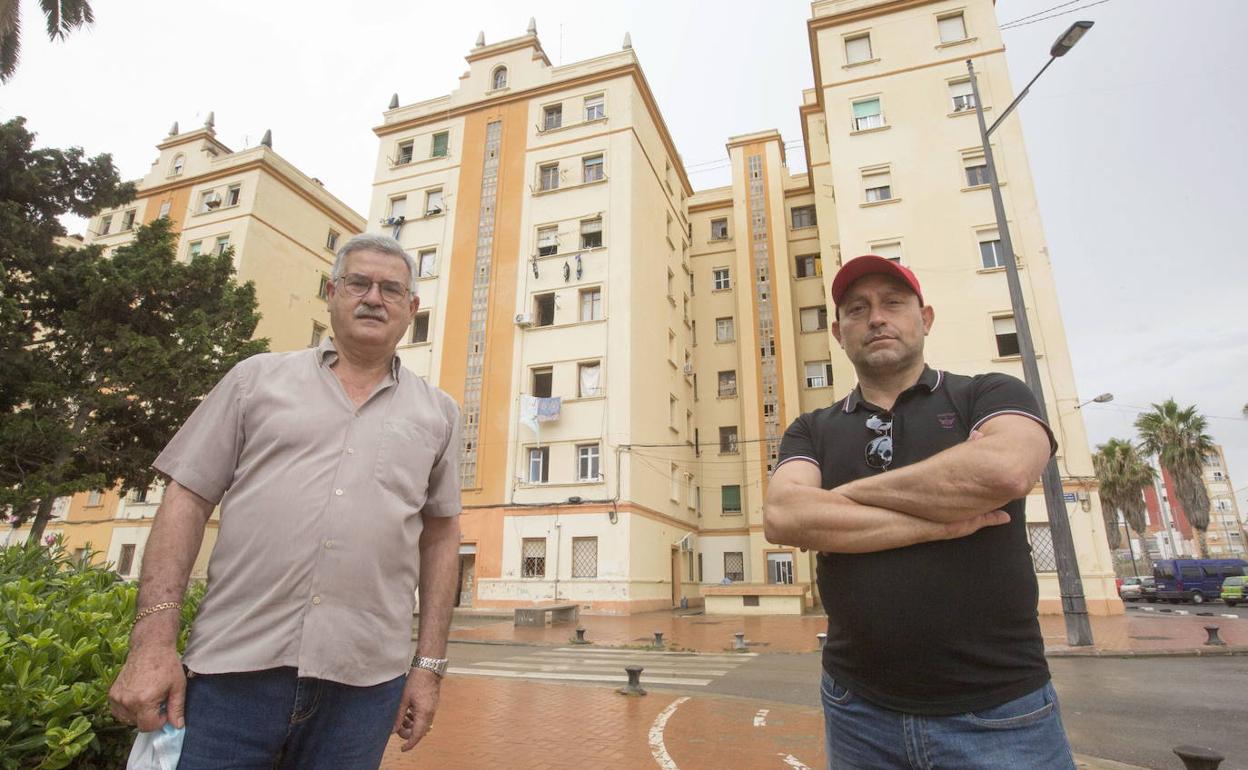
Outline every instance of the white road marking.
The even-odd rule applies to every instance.
[[[764,727],[766,724],[766,717],[769,712],[769,709],[760,709],[754,717],[753,722],[753,727]]]
[[[563,680],[597,682],[627,682],[627,675],[583,674],[485,669],[450,667],[447,672],[460,675],[489,676],[507,678]],[[664,684],[698,686],[704,686],[710,684],[712,680],[704,679],[669,677],[646,677],[642,682],[643,687],[647,684]]]
[[[810,770],[810,768],[792,755],[786,755],[782,753],[777,754],[782,757],[784,763],[795,770]]]
[[[690,697],[686,696],[677,699],[667,706],[656,718],[649,732],[649,743],[652,755],[659,766],[662,770],[678,770],[677,766],[668,753],[664,744],[663,733],[667,722],[681,704],[687,701]]]

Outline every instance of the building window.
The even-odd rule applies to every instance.
[[[601,366],[599,361],[578,364],[578,397],[589,397],[598,396],[602,394],[601,377]]]
[[[827,329],[827,310],[826,305],[803,308],[800,311],[800,321],[801,331],[806,332],[811,332],[825,330]]]
[[[994,228],[994,230],[981,232],[978,237],[981,262],[983,269],[1003,268],[1005,264],[1005,259],[998,233]]]
[[[582,249],[600,248],[603,244],[602,231],[602,221],[601,217],[597,217],[580,221],[580,241]]]
[[[711,220],[710,225],[710,240],[724,240],[728,238],[728,222],[727,218],[719,218]]]
[[[797,256],[795,262],[795,274],[797,278],[808,278],[822,275],[820,254],[798,255]]]
[[[981,154],[965,157],[963,158],[967,187],[973,187],[989,184],[988,168],[984,156]]]
[[[793,556],[791,552],[767,553],[768,582],[772,584],[790,584],[794,583],[793,562]]]
[[[669,425],[673,430],[677,430],[677,408],[678,400],[675,395],[669,394]]]
[[[338,242],[340,235],[337,231],[330,229],[328,232],[325,244],[326,249],[332,252],[336,251]]]
[[[410,339],[413,344],[425,343],[429,341],[430,311],[420,311],[414,317]]]
[[[578,480],[585,481],[597,481],[600,475],[600,448],[598,444],[590,444],[577,446],[578,458]]]
[[[171,209],[171,201],[166,200],[161,203],[159,210],[158,218],[168,217],[170,213]]]
[[[136,547],[134,544],[126,544],[121,547],[117,568],[117,573],[122,576],[127,576],[131,573]]]
[[[310,347],[315,347],[320,344],[326,330],[325,326],[317,322],[313,322],[310,343]]]
[[[529,483],[544,483],[548,482],[549,463],[549,447],[541,447],[528,449],[528,475],[527,479]]]
[[[553,370],[550,366],[532,369],[532,382],[531,395],[538,398],[551,398],[553,390]]]
[[[136,215],[136,210],[132,209],[123,213],[121,227],[121,231],[129,231],[133,229]]]
[[[101,236],[108,235],[111,229],[111,227],[113,216],[112,214],[101,215],[99,226],[99,235]]]
[[[717,291],[731,288],[730,271],[730,267],[713,268],[713,289]]]
[[[222,256],[229,247],[229,236],[220,236],[215,240],[214,253],[218,256]]]
[[[734,325],[732,317],[716,318],[716,342],[729,342],[735,339]]]
[[[549,256],[557,254],[558,250],[558,226],[538,227],[537,236],[537,242],[538,246],[537,250],[538,256]]]
[[[543,110],[543,130],[551,130],[561,127],[562,123],[562,104],[546,106]]]
[[[400,220],[405,219],[406,205],[407,200],[406,196],[394,198],[390,200],[390,218],[394,220]]]
[[[320,276],[317,294],[318,298],[322,300],[328,300],[328,286],[330,283],[330,277],[325,274],[321,274]]]
[[[433,277],[435,275],[437,251],[435,248],[419,250],[416,258],[417,266],[417,275],[421,278]]]
[[[1020,354],[1018,338],[1015,322],[1013,316],[993,317],[993,326],[998,356],[1003,357],[1016,356]]]
[[[543,165],[539,167],[539,189],[543,191],[553,190],[559,188],[559,167],[557,163]]]
[[[493,71],[492,78],[492,89],[495,90],[506,88],[508,83],[508,74],[506,66],[499,66]]]
[[[605,118],[605,105],[604,96],[600,95],[585,97],[584,104],[585,121],[591,121]]]
[[[584,184],[597,181],[604,179],[603,155],[594,155],[582,159],[583,179]]]
[[[602,317],[602,292],[600,287],[585,289],[580,291],[580,321],[587,321],[600,320]]]
[[[721,508],[724,514],[739,514],[742,510],[740,485],[726,485],[721,487]]]
[[[521,577],[526,578],[545,578],[546,542],[545,538],[523,538],[522,543],[522,554]]]
[[[805,362],[805,383],[807,388],[821,388],[830,386],[832,381],[832,373],[830,361],[824,361]]]
[[[719,450],[720,454],[734,454],[738,453],[738,439],[737,426],[721,426],[719,429]]]
[[[793,229],[812,227],[816,225],[816,218],[814,206],[802,206],[791,209],[791,220]]]
[[[184,167],[184,156],[180,154],[175,156],[172,162],[170,174],[172,176],[180,175],[183,171]]]
[[[93,490],[88,493],[88,498],[86,504],[89,507],[94,507],[102,505],[102,491],[98,490]]]
[[[871,245],[871,251],[874,255],[881,256],[892,261],[900,263],[902,259],[902,248],[900,242],[888,242]]]
[[[1038,572],[1057,572],[1056,561],[1050,525],[1046,523],[1039,524],[1027,524],[1028,539],[1031,546],[1034,569]]]
[[[575,537],[572,541],[572,578],[597,578],[598,537]]]
[[[853,102],[853,130],[858,131],[883,127],[884,123],[878,96],[873,98]]]
[[[869,61],[873,58],[872,49],[869,34],[863,34],[845,39],[845,51],[847,64],[851,65],[862,63]]]
[[[537,294],[534,299],[535,303],[535,325],[540,327],[553,325],[554,321],[555,301],[555,293]]]
[[[449,132],[437,132],[432,136],[430,152],[430,157],[433,158],[447,157],[449,144]]]
[[[737,394],[737,379],[735,370],[718,371],[718,397],[735,397]]]
[[[889,200],[893,198],[891,187],[891,174],[887,169],[882,171],[864,172],[862,176],[865,194],[865,199],[867,203]]]
[[[938,30],[941,43],[950,43],[965,40],[967,36],[963,12],[954,14],[938,18]]]
[[[236,184],[234,185],[230,185],[227,189],[225,205],[228,207],[236,206],[239,204],[241,196],[241,185]]]
[[[200,256],[202,251],[202,241],[196,241],[189,244],[188,251],[188,260]]]
[[[405,165],[412,162],[414,154],[414,140],[409,139],[399,142],[397,146],[398,150],[395,165]]]
[[[443,193],[442,188],[426,191],[425,212],[425,216],[435,216],[443,213],[444,208]]]
[[[675,502],[680,500],[680,492],[681,482],[679,468],[674,462],[670,466],[670,472],[669,476],[670,480],[670,499]]]
[[[963,112],[969,110],[974,110],[976,105],[971,83],[969,79],[954,82],[949,84],[949,90],[952,101],[953,112]]]
[[[729,580],[735,582],[744,582],[744,561],[742,552],[724,552],[724,577]]]

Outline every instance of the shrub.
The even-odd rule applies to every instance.
[[[125,661],[138,586],[123,581],[111,570],[70,554],[59,537],[46,545],[18,545],[0,548],[0,714],[0,767],[4,770],[54,770],[67,767],[88,770],[124,767],[134,729],[115,720],[108,711],[107,691]],[[193,585],[184,602],[179,650],[184,646],[188,627],[204,591]]]

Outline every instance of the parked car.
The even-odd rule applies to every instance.
[[[1118,592],[1120,597],[1123,601],[1138,601],[1143,598],[1151,602],[1156,602],[1156,595],[1155,578],[1148,576],[1142,577],[1129,577],[1123,578]]]
[[[1248,586],[1248,577],[1234,576],[1226,578],[1223,582],[1221,590],[1221,598],[1223,602],[1229,606],[1234,607],[1239,603],[1245,601],[1245,591]]]
[[[1157,597],[1175,603],[1190,601],[1197,604],[1219,597],[1223,581],[1227,577],[1248,575],[1248,562],[1241,559],[1169,559],[1154,562],[1154,576],[1156,580]]]

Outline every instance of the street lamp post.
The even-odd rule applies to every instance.
[[[1041,418],[1048,420],[1037,362],[1003,201],[990,143],[990,135],[1014,109],[1034,83],[1056,58],[1065,55],[1093,24],[1089,21],[1079,21],[1072,25],[1052,46],[1050,59],[989,128],[986,124],[972,59],[967,62],[994,207],[1000,243],[1004,256],[1006,277],[1026,383],[1036,397]],[[1057,566],[1058,578],[1068,642],[1072,646],[1088,646],[1093,643],[1086,602],[1065,504],[1061,479],[1055,458],[1051,457],[1041,477]]]

